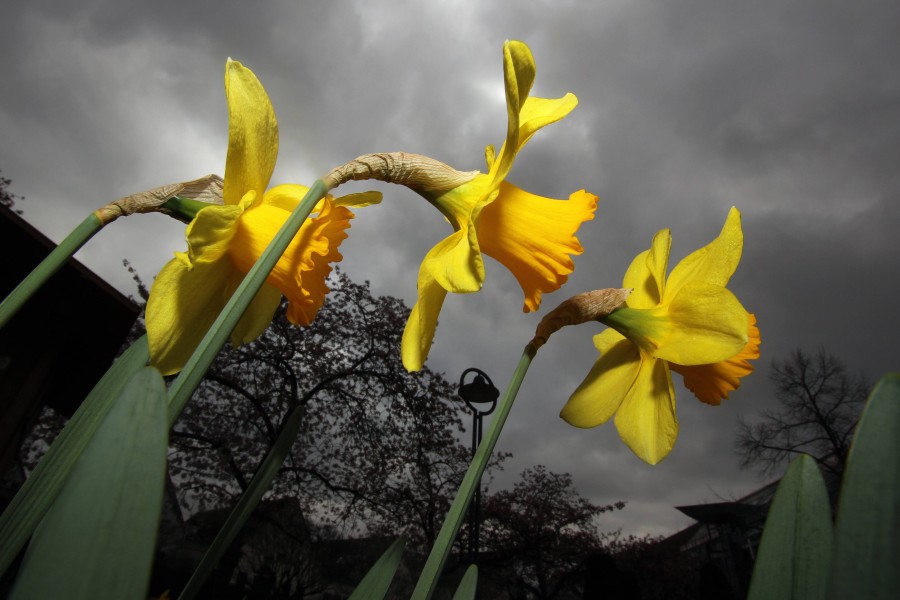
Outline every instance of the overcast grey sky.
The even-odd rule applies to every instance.
[[[332,168],[366,152],[401,150],[429,155],[462,170],[483,169],[483,146],[502,143],[506,128],[501,59],[504,39],[521,39],[531,47],[538,67],[534,95],[553,98],[574,92],[581,103],[566,120],[542,130],[520,154],[508,180],[532,192],[560,199],[583,187],[601,196],[596,218],[578,232],[585,251],[566,287],[546,297],[540,313],[522,315],[519,285],[501,265],[488,260],[485,288],[476,295],[447,297],[428,365],[455,380],[466,367],[478,366],[503,387],[540,317],[567,297],[589,289],[618,286],[629,262],[661,227],[673,229],[671,264],[716,236],[732,204],[743,212],[745,255],[730,287],[759,320],[763,343],[756,373],[719,408],[701,404],[675,380],[681,434],[671,455],[654,468],[639,461],[619,440],[612,423],[588,431],[571,428],[558,418],[558,411],[597,357],[590,338],[602,328],[587,325],[558,332],[536,358],[498,447],[516,454],[496,483],[506,485],[525,467],[537,463],[572,473],[579,489],[598,503],[627,500],[628,506],[602,523],[629,533],[669,533],[691,522],[671,507],[738,497],[765,483],[752,473],[739,471],[732,447],[735,421],[772,405],[769,362],[797,348],[824,347],[873,379],[897,367],[900,199],[900,2],[849,2],[817,0],[554,1],[243,2],[6,0],[0,10],[0,168],[23,200],[24,218],[58,241],[92,210],[120,196],[213,172],[223,174],[228,129],[222,71],[229,55],[254,70],[272,99],[280,123],[281,149],[273,183],[310,183]],[[399,296],[412,306],[419,261],[450,229],[426,201],[398,186],[351,184],[340,191],[382,190],[384,204],[359,211],[343,248],[343,268],[356,280],[369,279],[375,293]],[[137,215],[104,230],[78,257],[126,293],[134,291],[120,260],[127,257],[148,281],[183,243],[183,225],[158,215]]]

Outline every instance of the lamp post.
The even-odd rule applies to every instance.
[[[500,391],[495,387],[487,374],[476,368],[468,368],[461,374],[458,393],[472,413],[473,420],[472,433],[472,452],[473,458],[481,441],[483,428],[482,421],[483,417],[492,413],[496,407]],[[469,510],[469,532],[468,549],[473,563],[477,562],[479,540],[480,518],[481,486],[479,481],[475,491],[474,501]],[[475,377],[469,383],[465,383],[465,378],[468,373],[476,373]]]

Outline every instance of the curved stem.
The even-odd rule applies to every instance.
[[[103,227],[103,223],[96,213],[92,213],[71,232],[3,301],[0,305],[0,329],[4,326],[36,291],[72,257],[93,235]]]
[[[454,540],[465,517],[468,506],[480,484],[481,477],[487,465],[525,375],[537,351],[535,346],[530,343],[526,347],[485,436],[478,448],[442,526],[411,597],[415,600],[425,600],[432,596]]]

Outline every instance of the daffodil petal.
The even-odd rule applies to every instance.
[[[633,309],[629,307],[619,309],[602,319],[603,323],[619,331],[650,356],[683,365],[709,364],[730,358],[739,352],[747,342],[747,313],[735,296],[724,287],[696,282],[692,282],[683,287],[678,296],[669,304],[650,309]]]
[[[146,309],[146,323],[151,362],[163,375],[171,375],[181,370],[209,329],[244,276],[233,267],[227,256],[221,256],[216,260],[197,262],[192,268],[177,258],[171,261],[159,272],[152,286]]]
[[[307,193],[309,187],[297,184],[282,184],[269,189],[264,196],[264,203],[292,212]],[[316,213],[321,212],[326,200],[333,206],[342,206],[350,208],[360,208],[378,204],[382,201],[382,193],[375,191],[349,194],[344,196],[336,197],[329,195],[319,201],[311,212]]]
[[[507,141],[518,134],[519,115],[533,85],[536,73],[536,68],[533,56],[527,45],[519,41],[514,40],[504,43],[504,76],[509,122]],[[517,144],[509,144],[511,148],[516,148]]]
[[[617,331],[611,328],[608,328],[599,334],[593,336],[593,342],[595,347],[600,354],[602,354],[608,351],[617,343],[627,338]]]
[[[606,348],[595,363],[586,377],[570,397],[560,414],[561,418],[571,425],[582,428],[594,427],[607,421],[615,414],[634,383],[640,366],[640,354],[634,345],[613,330],[607,330],[595,337],[595,345],[599,344]]]
[[[373,205],[378,204],[382,201],[382,193],[374,191],[356,193],[338,197],[337,198],[327,195],[326,197],[331,204],[335,206],[342,206],[350,208],[361,208]],[[312,212],[318,212],[322,210],[324,199],[317,203]]]
[[[520,146],[519,140],[520,126],[520,113],[525,103],[534,81],[536,71],[533,56],[530,50],[524,43],[516,41],[507,41],[504,45],[504,77],[506,100],[508,116],[508,124],[506,138],[499,152],[491,163],[490,168],[490,176],[496,185],[505,178],[512,166],[517,151]]]
[[[660,341],[654,356],[677,364],[688,365],[708,364],[728,359],[741,351],[748,342],[747,313],[736,297],[724,287],[696,282],[692,282],[683,286],[680,292],[666,308],[666,319],[670,327],[665,338]]]
[[[740,387],[740,380],[751,373],[754,369],[749,360],[759,359],[761,339],[755,315],[749,314],[748,336],[749,340],[742,351],[729,359],[712,364],[688,366],[673,364],[669,365],[673,371],[680,373],[683,377],[685,387],[691,391],[702,402],[713,405],[719,405],[722,399],[727,399],[730,392]]]
[[[226,205],[237,205],[247,191],[254,191],[261,197],[268,184],[275,166],[278,149],[277,119],[270,101],[262,85],[253,73],[238,62],[229,59],[226,65],[225,86],[229,115],[229,139],[224,182],[223,198]]]
[[[485,161],[489,172],[492,168],[496,158],[496,154],[494,146],[489,144],[485,148]]]
[[[216,261],[226,254],[230,243],[237,230],[237,223],[243,210],[240,206],[233,206],[211,205],[200,210],[185,230],[188,244],[188,251],[186,255],[188,265],[192,266],[198,263],[207,263]]]
[[[281,184],[266,191],[263,197],[262,203],[271,207],[280,209],[288,213],[292,213],[309,189],[307,186],[296,184]],[[323,199],[313,212],[317,212]]]
[[[654,236],[650,249],[641,253],[634,259],[626,272],[623,282],[623,287],[633,289],[626,302],[628,307],[636,309],[648,309],[658,306],[661,300],[665,284],[666,271],[671,244],[671,236],[668,229],[663,229]]]
[[[639,458],[652,465],[656,464],[672,450],[678,434],[678,423],[675,411],[675,397],[668,366],[665,361],[644,357],[640,365],[637,376],[628,394],[622,402],[616,413],[615,424],[620,436],[625,443]]]
[[[490,175],[495,184],[505,179],[512,166],[516,155],[540,128],[564,118],[577,104],[577,99],[571,92],[558,99],[532,98],[529,94],[535,79],[536,69],[533,56],[527,46],[521,42],[511,41],[504,45],[504,75],[508,117],[508,126],[506,138],[499,152],[494,156],[493,147],[488,147],[486,158]]]
[[[628,299],[627,306],[636,309],[646,309],[656,307],[660,301],[655,297],[658,287],[647,266],[650,249],[641,252],[632,260],[623,279],[623,287],[632,290]]]
[[[436,330],[437,322],[442,305],[447,293],[445,289],[431,278],[425,270],[420,270],[418,288],[418,299],[412,310],[403,333],[401,344],[401,354],[404,367],[409,371],[417,371],[421,369],[428,356]]]
[[[519,118],[519,131],[516,152],[520,151],[535,133],[542,128],[564,118],[577,106],[577,98],[573,93],[567,93],[563,98],[548,99],[529,96],[522,106]]]
[[[350,208],[360,208],[378,204],[382,201],[382,196],[381,192],[373,191],[366,191],[368,192],[354,193],[334,198],[332,201],[335,206],[344,206]]]
[[[525,295],[523,311],[534,311],[540,306],[542,294],[554,291],[563,285],[575,267],[570,255],[582,254],[583,250],[575,234],[583,222],[593,219],[598,197],[583,190],[572,194],[568,200],[550,199],[531,194],[511,184],[504,182],[496,199],[481,211],[477,224],[478,238],[482,252],[498,260],[514,274]]]
[[[685,284],[692,281],[699,281],[725,287],[736,269],[741,258],[743,242],[740,212],[733,206],[718,237],[706,246],[697,250],[686,257],[675,266],[666,283],[666,298],[674,297]]]
[[[153,284],[146,311],[146,323],[152,363],[165,375],[176,373],[181,369],[225,305],[243,277],[228,257],[228,248],[238,229],[238,224],[244,206],[253,201],[255,193],[250,191],[240,205],[212,205],[200,210],[186,230],[188,253],[180,253],[161,270]]]
[[[482,256],[475,226],[470,222],[465,222],[462,227],[433,247],[428,253],[423,261],[421,268],[429,273],[431,278],[447,291],[455,293],[472,293],[480,290],[484,280],[484,269]]]
[[[282,295],[280,290],[265,282],[262,286],[238,322],[231,334],[231,343],[236,347],[241,344],[251,342],[258,338],[270,325],[277,309],[281,302]]]

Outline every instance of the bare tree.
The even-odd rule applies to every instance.
[[[414,546],[429,546],[435,539],[443,517],[468,466],[470,452],[462,440],[462,404],[456,399],[454,386],[441,375],[426,368],[410,374],[402,366],[398,348],[408,309],[398,298],[371,295],[368,284],[356,284],[340,271],[329,281],[332,290],[324,307],[310,327],[298,328],[285,321],[283,307],[269,329],[257,341],[236,349],[224,349],[171,433],[170,471],[182,504],[192,512],[228,507],[247,485],[259,461],[295,410],[306,411],[302,431],[272,488],[268,498],[298,497],[308,517],[346,530],[362,523],[369,534],[405,532]],[[491,468],[497,466],[506,456],[500,453],[492,459]]]
[[[870,387],[863,377],[850,375],[842,361],[820,348],[813,357],[797,348],[788,359],[773,362],[773,372],[770,378],[774,384],[779,405],[775,410],[762,411],[762,419],[755,422],[739,421],[735,446],[743,468],[753,468],[763,473],[772,474],[796,454],[805,453],[815,458],[823,472],[841,477],[852,435]]]

